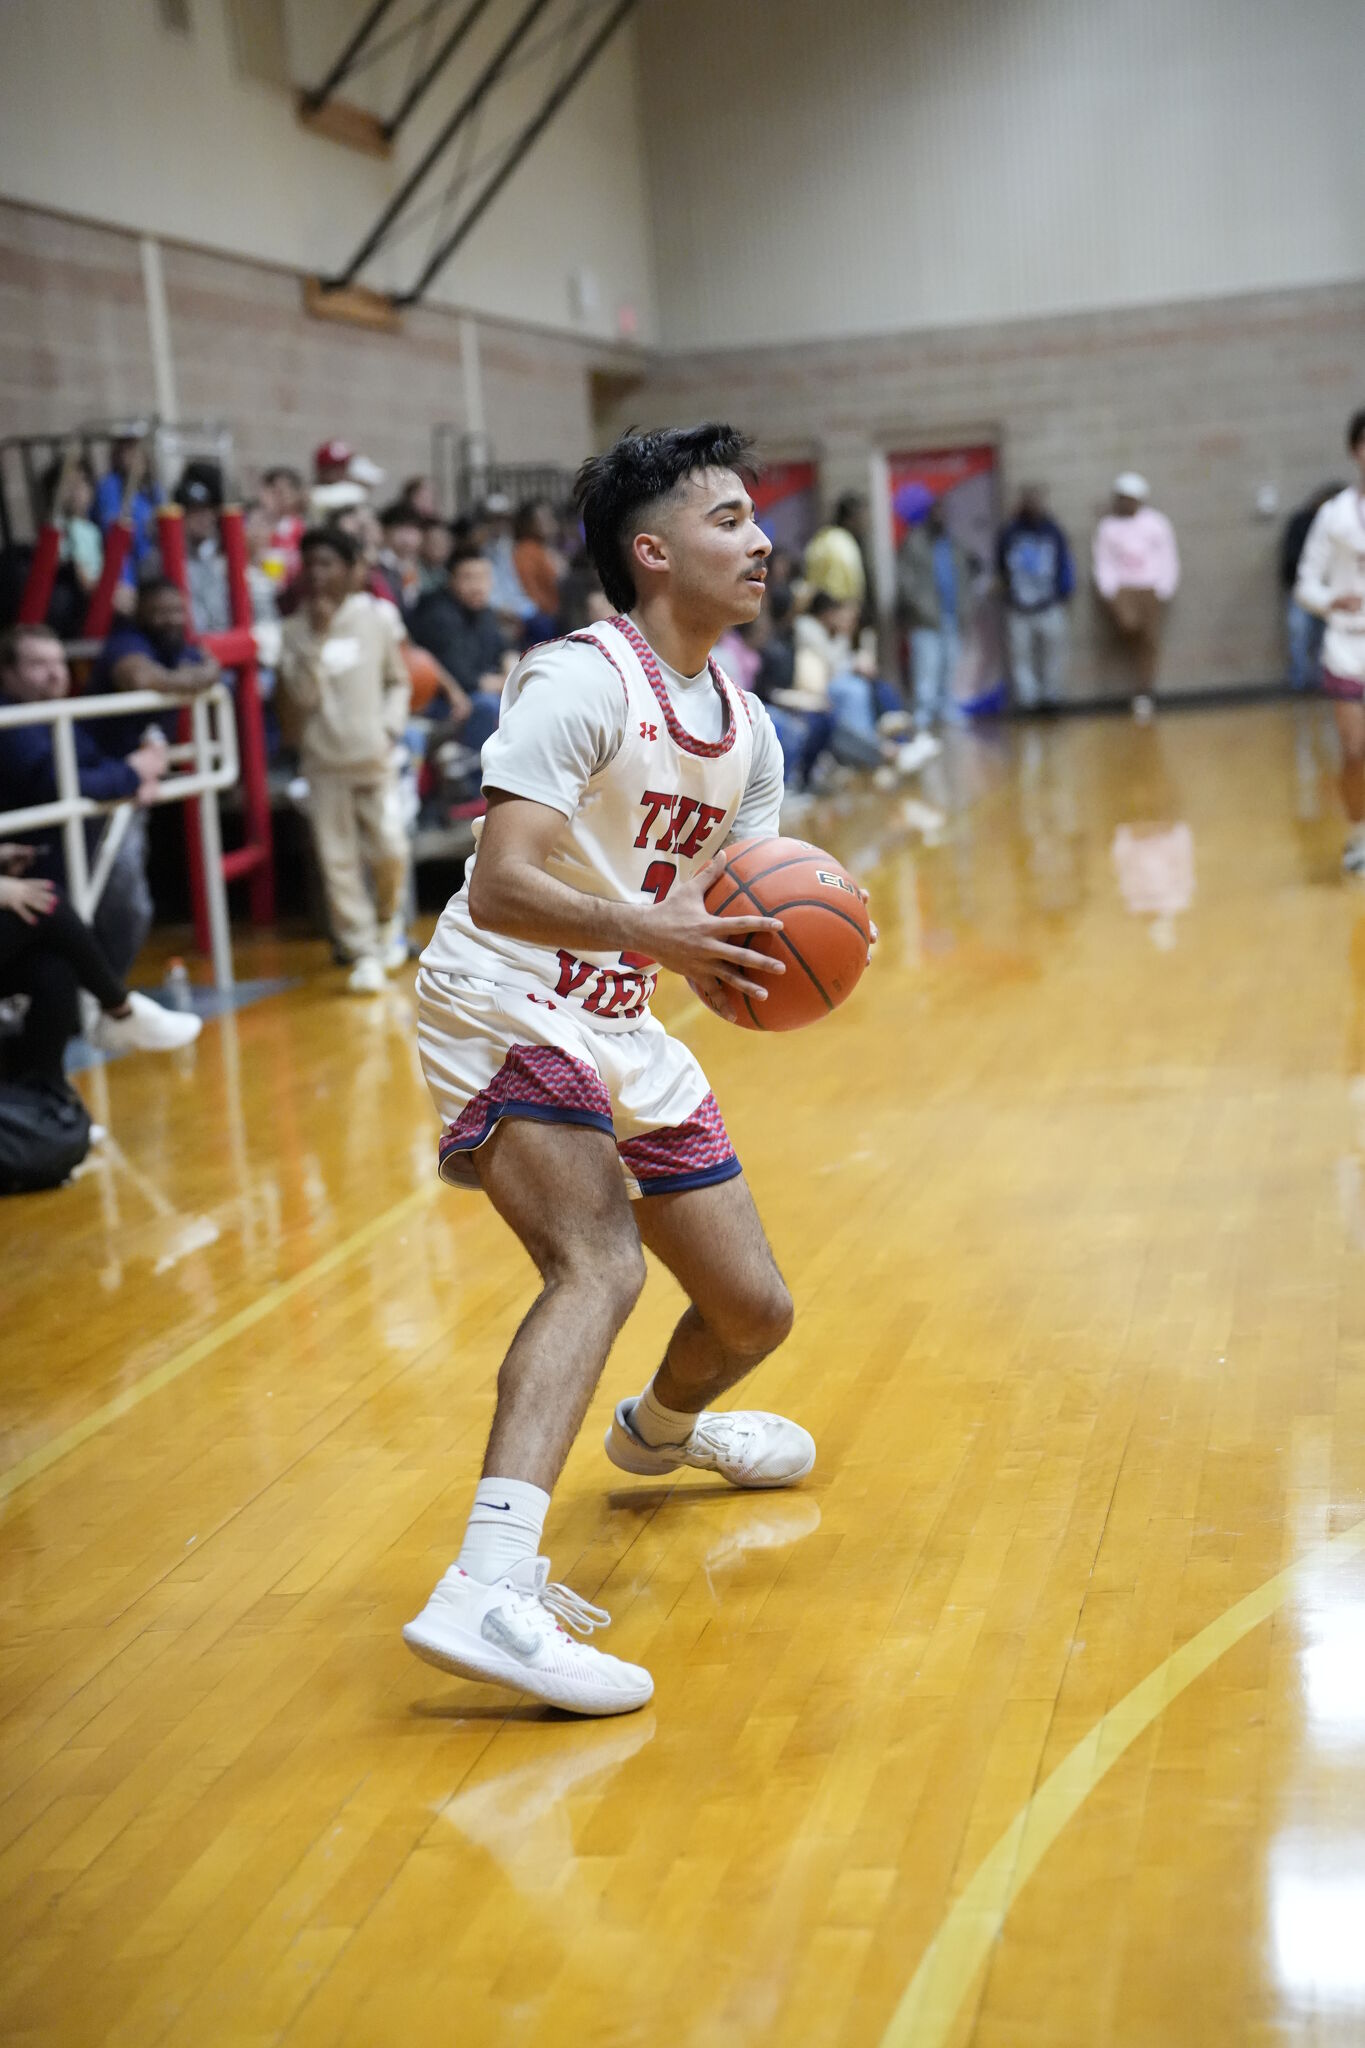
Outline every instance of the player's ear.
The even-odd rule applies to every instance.
[[[644,568],[655,574],[667,569],[669,565],[667,544],[663,535],[658,533],[641,532],[636,535],[632,545],[633,558]]]

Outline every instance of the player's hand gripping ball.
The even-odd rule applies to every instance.
[[[835,858],[806,842],[782,837],[739,841],[729,848],[726,868],[705,892],[706,909],[717,917],[763,914],[782,920],[783,931],[752,933],[740,942],[785,963],[784,974],[765,979],[767,1000],[757,1001],[732,988],[724,989],[725,1009],[697,989],[709,1006],[743,1028],[773,1032],[793,1030],[818,1021],[845,1002],[868,965],[874,934],[863,892]]]

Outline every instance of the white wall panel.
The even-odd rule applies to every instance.
[[[1365,151],[1360,144],[1360,83],[1365,74],[1365,0],[1072,0],[752,0],[647,0],[641,18],[641,82],[650,161],[663,334],[668,345],[697,346],[893,331],[1339,281],[1365,274]]]

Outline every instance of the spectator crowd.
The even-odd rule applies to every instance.
[[[522,650],[612,615],[570,508],[537,496],[517,505],[496,492],[457,520],[445,516],[430,477],[414,476],[390,499],[377,466],[336,438],[316,449],[311,480],[287,464],[268,468],[244,508],[247,580],[272,749],[309,824],[335,949],[355,993],[376,993],[406,956],[413,825],[471,817],[480,807],[478,753],[497,725],[503,681]],[[865,498],[846,495],[800,555],[775,548],[761,618],[725,636],[717,655],[737,683],[766,702],[784,748],[791,813],[848,777],[893,790],[939,752],[938,729],[956,714],[964,648],[986,592],[997,598],[1013,695],[1020,711],[1046,713],[1064,703],[1076,572],[1071,545],[1037,484],[1024,487],[984,563],[954,529],[953,504],[918,485],[896,506],[903,522],[890,597],[897,647],[879,643]],[[33,702],[72,691],[65,650],[101,580],[109,529],[121,520],[129,538],[107,638],[80,681],[83,693],[155,690],[184,701],[220,681],[220,666],[202,643],[234,625],[221,527],[225,480],[215,460],[188,460],[171,494],[184,529],[185,589],[165,576],[158,549],[163,496],[140,438],[115,438],[103,475],[72,447],[42,477],[41,515],[59,533],[57,578],[47,625],[8,627],[0,637],[0,701]],[[62,833],[55,827],[32,834],[26,847],[0,846],[0,997],[30,994],[21,1058],[32,1064],[32,1033],[44,1037],[43,1073],[53,1079],[52,1040],[77,1028],[111,1045],[180,1043],[129,1001],[125,984],[152,922],[145,818],[167,769],[166,733],[137,715],[91,719],[74,727],[81,792],[98,802],[133,801],[85,947],[65,913]],[[1139,473],[1120,474],[1090,543],[1093,591],[1130,663],[1134,713],[1151,715],[1165,617],[1180,578],[1175,533]],[[1298,570],[1325,488],[1290,520],[1281,562],[1294,686],[1314,681],[1323,632]],[[57,785],[51,726],[0,727],[0,812],[54,801]]]

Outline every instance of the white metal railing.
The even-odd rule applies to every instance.
[[[41,724],[51,725],[57,801],[0,814],[0,838],[53,825],[62,825],[68,895],[78,914],[89,922],[138,805],[133,799],[97,803],[81,794],[74,728],[76,723],[114,716],[163,713],[190,710],[191,741],[169,745],[170,772],[159,783],[152,801],[158,805],[199,798],[199,822],[215,984],[222,990],[232,986],[233,973],[226,889],[223,868],[218,792],[238,782],[239,761],[234,711],[230,691],[222,684],[188,698],[146,691],[0,705],[0,734],[10,728]],[[85,820],[103,815],[109,820],[98,846],[93,869],[87,856]]]

